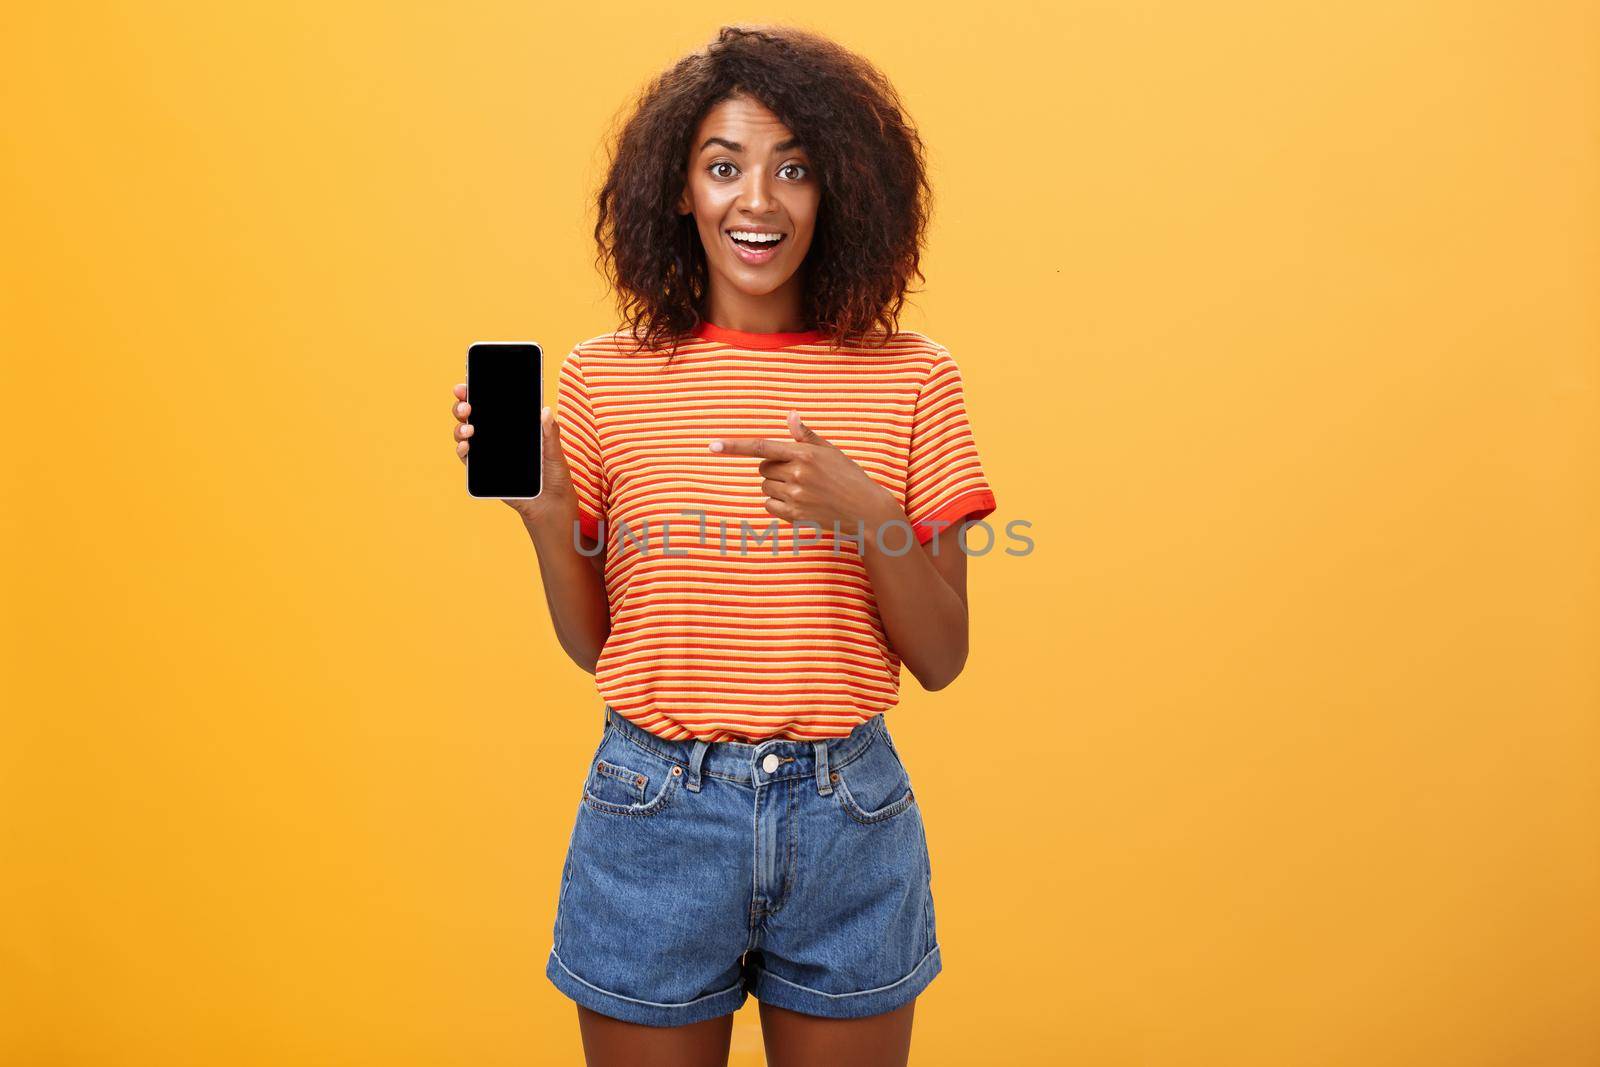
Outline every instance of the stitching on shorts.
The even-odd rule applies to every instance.
[[[599,814],[638,817],[649,817],[669,808],[675,799],[682,775],[669,775],[654,799],[647,802],[641,807],[622,805],[600,799],[584,790],[583,803]]]
[[[841,761],[836,761],[830,751],[830,768],[836,768],[846,766],[865,754],[881,735],[886,735],[887,729],[881,712],[877,714],[874,727],[868,731],[856,750]],[[682,767],[687,772],[689,763],[656,748],[613,723],[608,723],[608,729],[613,729],[621,737],[643,751]],[[724,780],[742,783],[748,781],[747,777],[716,772],[702,767],[702,776],[716,777]],[[770,778],[769,782],[786,781],[811,775],[795,774]]]
[[[839,803],[850,817],[863,824],[870,825],[889,820],[900,816],[915,803],[914,790],[908,786],[905,794],[881,808],[871,812],[866,811],[853,796],[843,776],[834,785],[835,791],[840,793]]]
[[[685,1002],[656,1002],[627,996],[607,990],[583,979],[566,966],[557,953],[552,948],[552,955],[561,969],[576,981],[607,996],[622,1000],[654,1007],[674,1008],[685,1007],[737,990],[742,983],[736,983],[722,990],[709,993]]]
[[[810,993],[814,995],[836,999],[871,994],[891,989],[913,978],[927,963],[940,947],[936,944],[922,958],[914,968],[900,979],[886,985],[856,992],[837,994],[824,992],[784,979],[767,969],[762,970],[762,976]]]
[[[599,759],[595,766],[595,774],[614,779],[632,795],[637,795],[637,804],[645,804],[647,795],[648,776],[622,765]]]
[[[758,929],[765,920],[759,917],[764,909],[759,901],[760,861],[761,838],[759,817],[760,813],[761,789],[752,789],[752,859],[752,889],[750,915],[751,926]]]

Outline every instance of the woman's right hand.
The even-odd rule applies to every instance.
[[[531,499],[508,499],[503,501],[522,516],[525,522],[565,521],[569,524],[577,519],[576,495],[573,490],[570,471],[561,446],[560,428],[550,407],[546,405],[541,412],[541,431],[543,442],[542,488],[539,495]],[[465,383],[457,383],[453,390],[456,401],[451,408],[457,423],[454,433],[458,458],[465,464],[473,428],[469,420],[471,411]]]

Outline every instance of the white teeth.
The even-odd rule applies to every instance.
[[[737,238],[750,241],[767,242],[769,243],[778,241],[782,238],[783,234],[758,233],[743,231],[729,231],[731,236]]]

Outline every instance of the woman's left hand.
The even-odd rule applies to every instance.
[[[842,535],[855,535],[858,520],[870,532],[892,519],[905,517],[892,492],[877,482],[839,448],[804,425],[796,412],[788,413],[788,427],[794,440],[755,438],[720,438],[710,441],[710,450],[719,454],[762,457],[759,467],[767,512],[791,522],[811,521],[831,533],[836,520]]]

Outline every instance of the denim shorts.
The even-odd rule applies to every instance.
[[[931,869],[919,805],[881,713],[842,736],[815,741],[772,739],[757,743],[666,740],[632,724],[606,704],[604,730],[586,774],[563,871],[546,974],[555,986],[576,1002],[608,1016],[653,1026],[678,1026],[732,1013],[752,994],[761,1002],[820,1017],[853,1018],[888,1012],[914,999],[941,970],[931,889]]]

